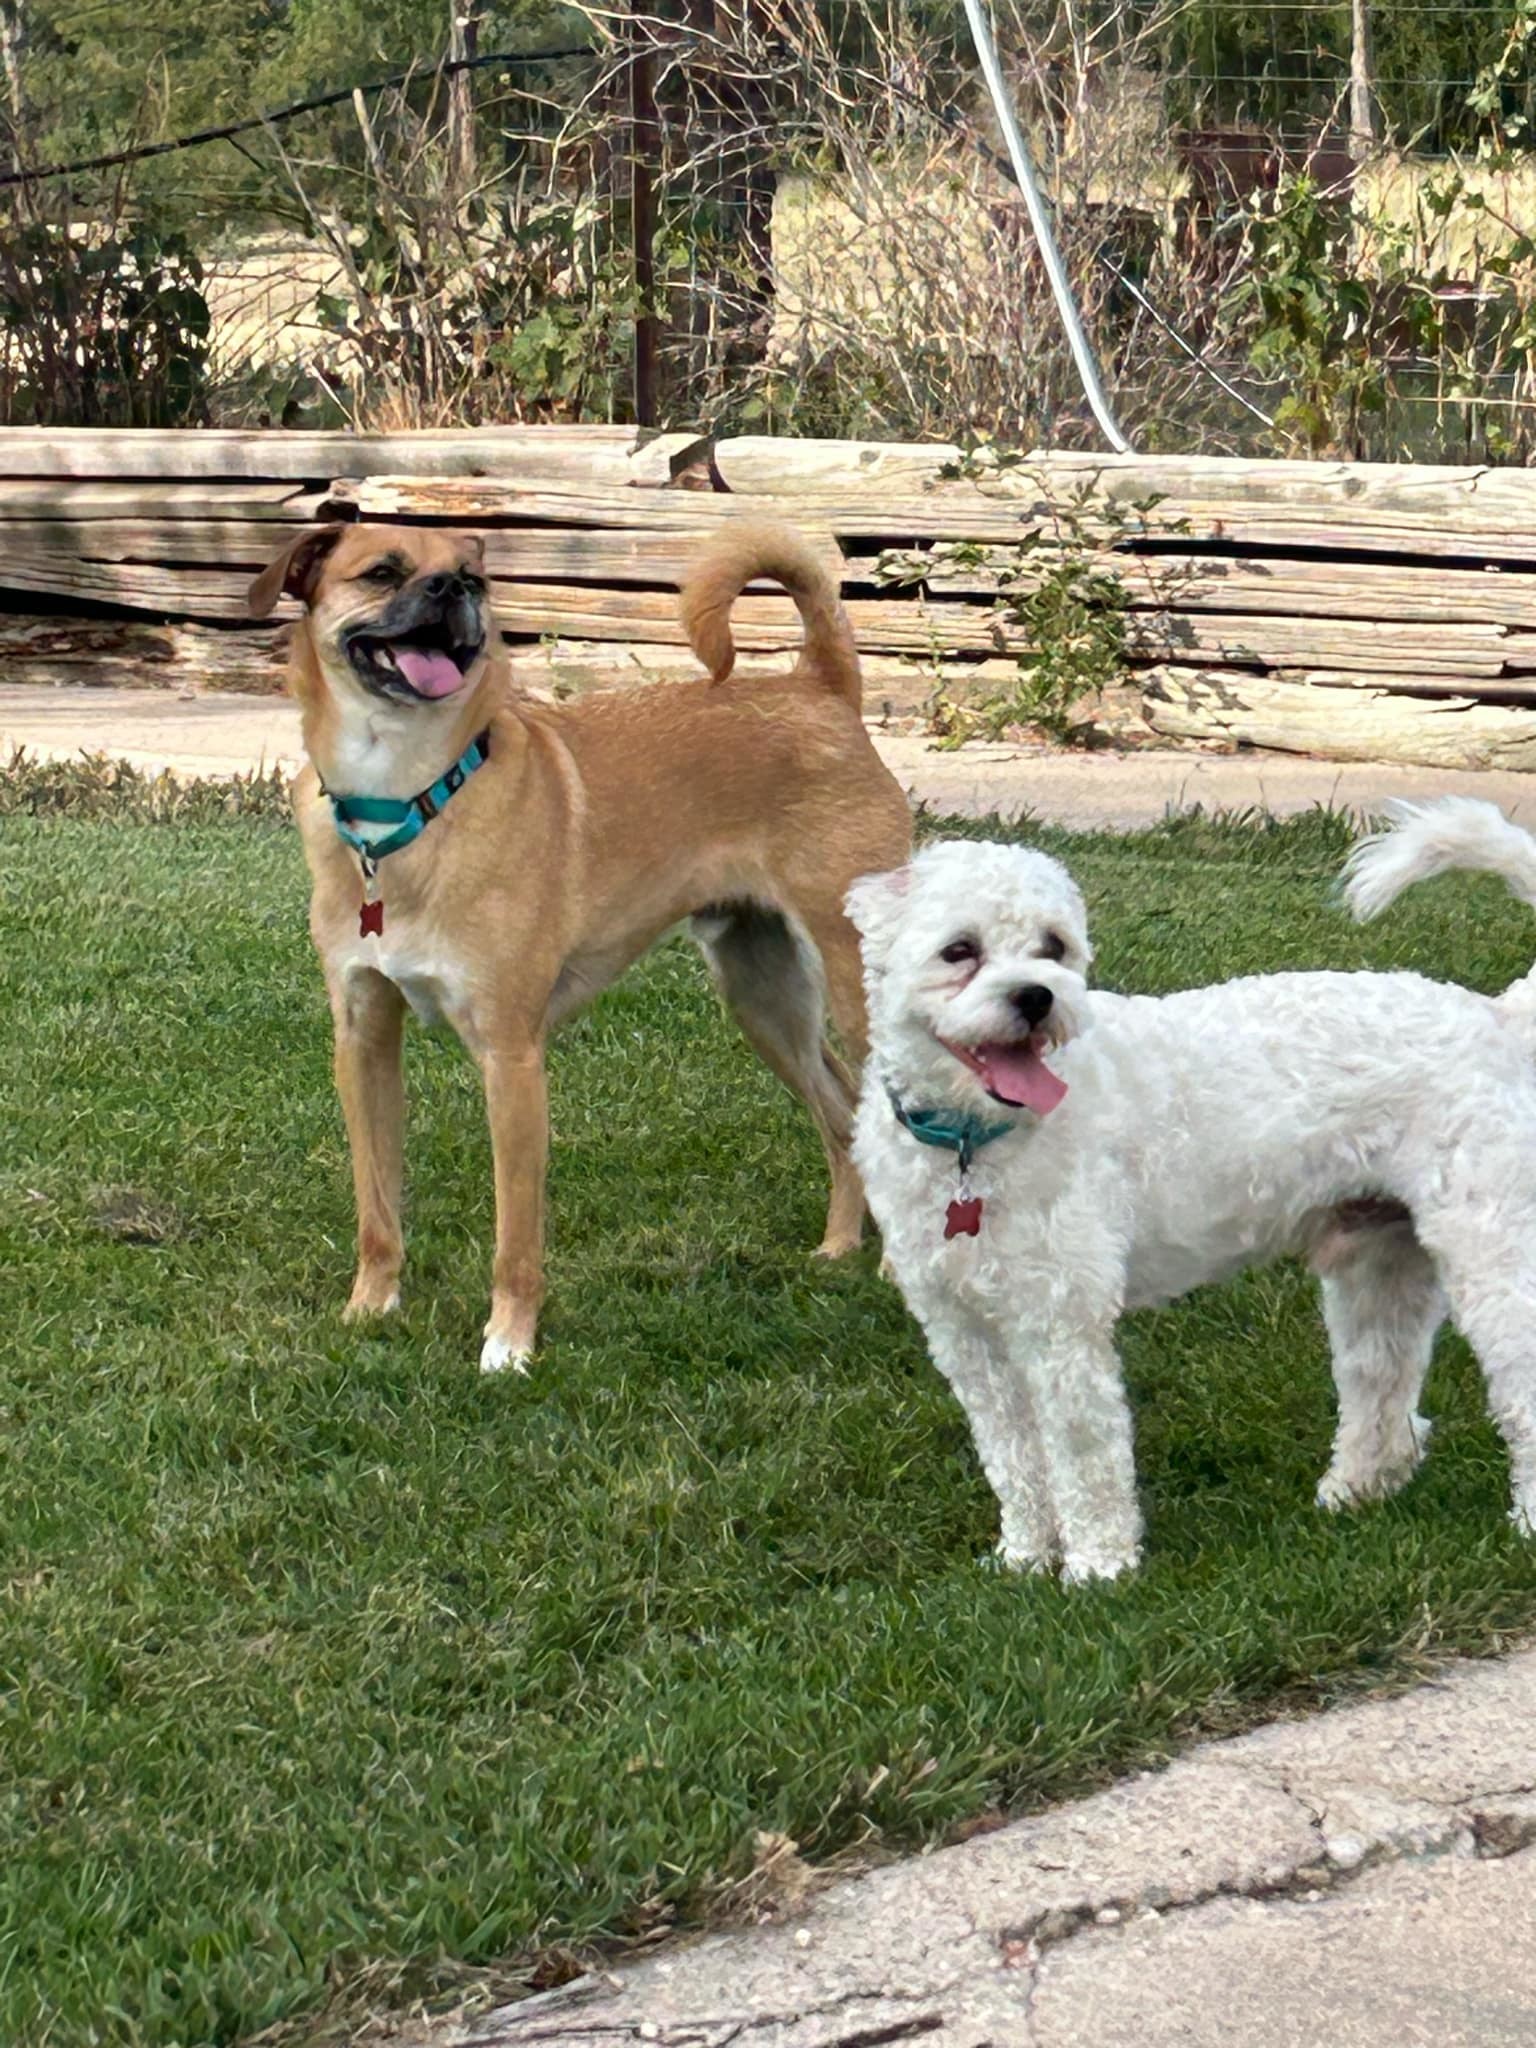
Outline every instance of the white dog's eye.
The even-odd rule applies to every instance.
[[[980,949],[977,943],[970,939],[957,939],[944,947],[941,951],[939,957],[948,964],[958,964],[969,961],[980,960]]]
[[[1053,931],[1045,934],[1041,941],[1040,950],[1041,956],[1052,961],[1059,961],[1063,959],[1067,950],[1065,941],[1060,934]]]

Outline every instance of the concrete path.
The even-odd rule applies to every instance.
[[[1143,1774],[1091,1799],[836,1886],[761,1927],[702,1940],[419,2040],[436,2048],[651,2042],[670,2048],[849,2048],[922,2040],[933,2048],[1459,2048],[1532,2048],[1536,2033],[1536,1651],[1500,1663],[1457,1665],[1410,1694],[1200,1747],[1160,1774]]]
[[[1265,808],[1280,815],[1324,804],[1370,813],[1391,795],[1423,796],[1461,791],[1485,796],[1526,821],[1536,823],[1536,777],[1494,770],[1483,774],[1365,764],[1338,764],[1270,753],[1212,754],[1170,750],[1094,753],[975,744],[953,753],[937,752],[923,738],[875,733],[876,745],[910,794],[937,811],[970,815],[1028,815],[1079,828],[1130,829],[1196,803],[1211,809]],[[213,694],[182,697],[168,692],[0,685],[0,753],[17,744],[54,757],[94,751],[187,776],[225,776],[263,766],[291,768],[299,762],[298,713],[287,699]]]

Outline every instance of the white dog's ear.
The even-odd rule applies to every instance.
[[[912,882],[911,868],[905,868],[863,876],[852,884],[845,898],[845,910],[863,941],[866,958],[872,965],[882,959],[897,928]]]

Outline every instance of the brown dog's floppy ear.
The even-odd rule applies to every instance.
[[[260,573],[250,587],[247,600],[248,614],[254,618],[263,618],[271,613],[282,593],[295,596],[307,605],[311,599],[324,562],[345,531],[341,524],[331,524],[303,532],[286,546]]]

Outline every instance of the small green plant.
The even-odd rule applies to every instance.
[[[1486,126],[1479,138],[1479,155],[1487,156],[1506,152],[1526,139],[1530,126],[1523,112],[1505,109],[1506,94],[1511,86],[1517,86],[1528,63],[1531,45],[1536,36],[1536,0],[1514,0],[1503,49],[1482,67],[1466,99],[1467,111]]]
[[[880,558],[879,579],[888,587],[908,587],[940,577],[983,581],[994,593],[992,620],[997,644],[1015,659],[1015,679],[1008,689],[962,704],[941,674],[928,704],[929,731],[941,746],[956,746],[971,738],[998,738],[1011,727],[1030,726],[1062,745],[1091,745],[1097,733],[1096,714],[1106,690],[1128,679],[1132,634],[1130,593],[1110,558],[1115,547],[1146,533],[1157,496],[1125,502],[1101,493],[1094,477],[1064,493],[1046,477],[1034,474],[1038,519],[1014,542],[999,547],[960,541],[918,551],[889,551]],[[988,481],[1026,470],[1026,457],[979,446],[939,471],[940,480]],[[1170,534],[1183,530],[1183,522],[1171,522],[1159,530]]]
[[[1384,215],[1366,220],[1304,172],[1283,178],[1274,193],[1254,195],[1246,225],[1248,262],[1227,303],[1231,314],[1250,321],[1249,357],[1255,373],[1282,381],[1286,391],[1274,408],[1275,430],[1287,452],[1362,459],[1370,452],[1369,423],[1385,414],[1390,391],[1385,367],[1396,353],[1436,361],[1444,355],[1443,315],[1435,293],[1440,277],[1424,274],[1409,227]],[[1419,203],[1433,213],[1437,198],[1432,186]],[[1369,267],[1362,263],[1362,234],[1370,250]]]

